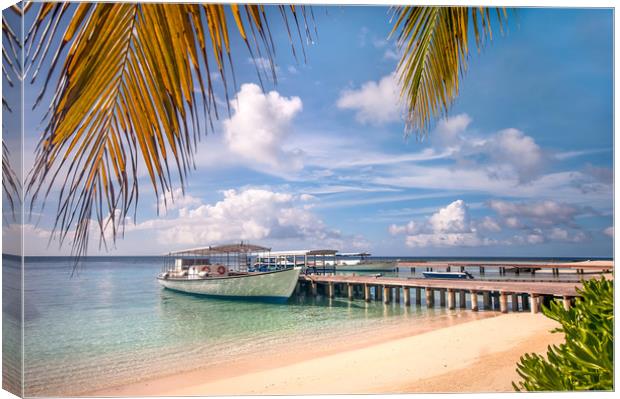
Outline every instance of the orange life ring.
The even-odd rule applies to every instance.
[[[203,266],[202,269],[202,271],[204,271],[208,273],[210,272],[210,267],[208,266]]]
[[[225,274],[226,270],[227,269],[223,266],[219,266],[217,270],[218,274]]]

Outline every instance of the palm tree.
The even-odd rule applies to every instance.
[[[34,82],[40,79],[43,87],[34,106],[51,96],[45,126],[37,149],[36,160],[27,182],[31,209],[37,200],[45,201],[55,183],[60,185],[54,229],[61,243],[70,235],[74,254],[83,254],[87,250],[91,219],[96,221],[101,243],[105,245],[106,232],[114,239],[122,233],[125,221],[138,205],[138,167],[145,167],[156,195],[172,189],[172,175],[177,175],[183,188],[203,126],[200,118],[209,126],[218,115],[212,71],[218,74],[224,84],[224,95],[227,99],[230,78],[234,83],[233,56],[230,49],[231,34],[243,39],[252,57],[265,57],[270,61],[272,77],[275,81],[274,45],[269,28],[275,11],[281,15],[295,55],[294,36],[298,37],[303,51],[303,38],[311,40],[311,28],[314,24],[312,9],[290,5],[267,10],[261,5],[98,3],[41,3],[25,38],[26,75]],[[473,29],[478,49],[491,34],[491,17],[488,9],[472,9],[461,7],[395,7],[394,31],[403,55],[398,68],[408,128],[424,135],[433,119],[446,112],[458,93],[459,79],[465,70],[468,54],[469,30]],[[497,14],[501,27],[502,13],[498,10]]]

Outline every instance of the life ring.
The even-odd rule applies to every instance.
[[[225,274],[226,270],[227,269],[223,266],[219,266],[217,270],[218,274],[223,275],[221,274]]]
[[[208,266],[203,266],[202,269],[202,271],[204,271],[208,273],[210,272],[210,267]]]

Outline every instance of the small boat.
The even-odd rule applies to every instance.
[[[427,271],[422,273],[425,278],[444,279],[474,279],[473,275],[467,271],[463,272],[439,272]]]
[[[232,298],[252,298],[285,300],[291,296],[297,283],[302,268],[294,265],[283,265],[275,270],[263,271],[257,270],[251,267],[252,259],[261,257],[270,252],[270,248],[253,245],[241,242],[236,244],[204,247],[168,253],[165,258],[164,267],[157,279],[161,286],[168,289],[187,293]]]
[[[396,260],[392,260],[370,259],[371,253],[361,252],[359,253],[340,253],[336,255],[335,261],[327,261],[327,264],[334,267],[336,271],[365,271],[369,272],[378,271],[393,271],[396,267]]]

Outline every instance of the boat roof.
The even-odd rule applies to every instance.
[[[242,242],[241,243],[227,244],[222,245],[201,247],[182,250],[174,251],[164,254],[167,255],[209,255],[221,253],[241,253],[264,252],[269,252],[271,249],[267,247],[260,246]]]
[[[339,251],[331,249],[315,249],[311,250],[299,250],[277,251],[272,251],[266,256],[289,256],[322,255],[334,255]]]

